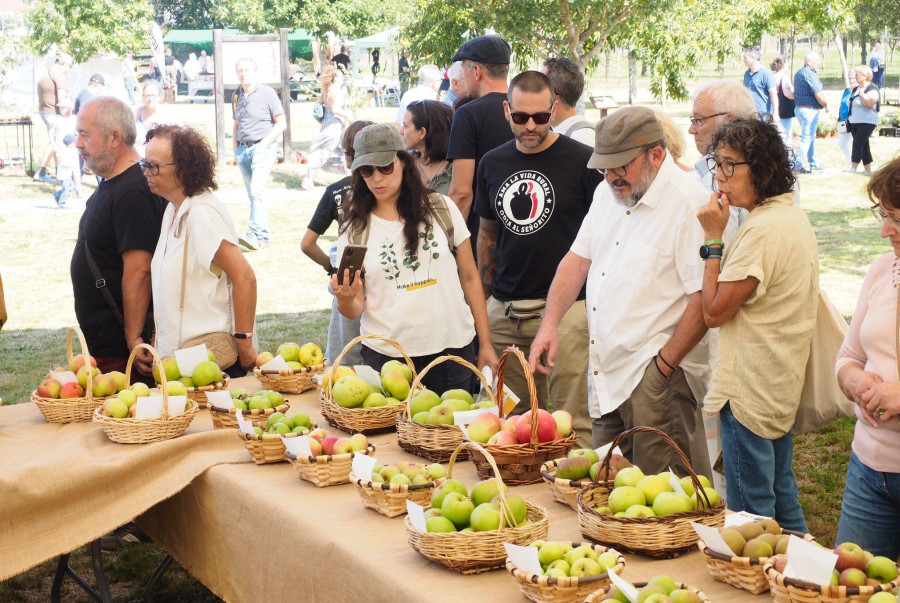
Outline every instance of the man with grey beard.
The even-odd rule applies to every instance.
[[[703,261],[696,251],[703,241],[703,232],[692,223],[698,209],[708,201],[708,194],[694,174],[683,172],[666,152],[664,132],[653,111],[644,107],[624,107],[597,124],[593,154],[587,164],[605,174],[605,181],[598,186],[590,209],[569,252],[559,265],[549,291],[543,323],[531,346],[529,360],[533,372],[552,368],[570,342],[558,334],[556,325],[585,285],[589,335],[589,396],[594,448],[608,443],[623,430],[640,425],[654,426],[669,435],[683,449],[696,473],[711,475],[700,404],[707,388],[709,354],[701,305]],[[680,476],[687,475],[685,465],[659,437],[640,434],[621,443],[624,454],[648,475],[671,468]]]

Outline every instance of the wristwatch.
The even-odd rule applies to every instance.
[[[716,246],[710,246],[705,244],[700,247],[699,252],[700,257],[704,260],[711,259],[722,259],[722,247]]]
[[[252,332],[237,332],[233,333],[233,336],[237,339],[252,339],[254,335],[254,332],[250,331]]]

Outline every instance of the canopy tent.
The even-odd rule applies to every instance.
[[[399,31],[400,27],[395,27],[385,31],[352,41],[347,45],[360,49],[384,48],[392,45],[394,41],[393,39]]]
[[[175,55],[181,60],[191,52],[198,53],[204,49],[209,55],[213,54],[213,33],[211,29],[203,30],[185,30],[173,29],[166,34],[163,40],[166,45],[171,47]],[[313,36],[300,28],[288,34],[288,41],[289,51],[292,59],[301,58],[307,60],[311,60],[313,54],[312,47]],[[223,29],[223,36],[244,35],[244,32],[234,29]]]

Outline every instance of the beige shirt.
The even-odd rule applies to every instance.
[[[735,417],[744,426],[760,437],[774,440],[791,430],[799,403],[816,318],[819,277],[817,243],[812,227],[791,193],[770,198],[751,212],[725,250],[718,282],[737,282],[752,276],[759,280],[759,284],[731,319],[721,327],[717,362],[709,392],[705,399],[705,411],[718,412],[728,401]]]

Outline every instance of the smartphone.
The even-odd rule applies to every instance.
[[[346,270],[350,271],[350,284],[352,284],[357,270],[363,271],[363,263],[367,250],[367,246],[363,245],[347,245],[344,249],[339,266],[337,275],[338,285],[344,285],[342,281]]]

